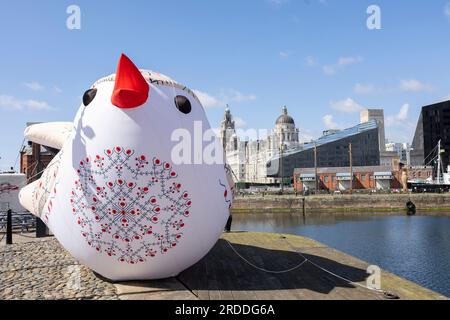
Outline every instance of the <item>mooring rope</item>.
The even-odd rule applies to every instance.
[[[45,168],[39,172],[38,172],[32,176],[27,179],[25,183],[25,185],[27,185],[29,181],[37,177],[43,173],[44,171],[53,166],[60,163],[60,160],[56,160],[56,161],[47,165],[46,168]],[[37,162],[36,165],[37,167]]]
[[[352,285],[357,286],[378,293],[382,294],[386,297],[392,299],[396,299],[399,297],[394,293],[388,292],[384,290],[371,287],[358,283],[346,278],[331,271],[321,266],[307,258],[304,254],[290,244],[286,237],[281,238],[285,240],[289,247],[296,253],[304,259],[301,263],[294,267],[289,269],[278,271],[269,270],[258,266],[252,263],[242,256],[234,247],[231,242],[225,239],[225,240],[236,255],[249,265],[256,269],[267,273],[278,274],[288,273],[298,269],[306,263],[308,262],[315,267],[327,273]]]
[[[24,187],[28,185],[30,181],[42,174],[44,171],[53,166],[60,163],[60,161],[59,159],[49,164],[42,170],[41,171],[36,173],[30,177],[25,180],[26,181],[18,185],[18,188],[20,188]],[[32,165],[33,167],[33,171],[35,170],[37,166],[37,162]]]
[[[228,240],[225,240],[233,251],[234,251],[236,255],[242,259],[246,263],[254,268],[267,273],[277,274],[281,274],[291,272],[299,268],[305,263],[308,261],[305,257],[302,262],[296,266],[289,269],[278,271],[274,271],[262,268],[258,266],[257,266],[249,261],[240,254],[239,253]]]

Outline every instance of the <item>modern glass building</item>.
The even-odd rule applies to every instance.
[[[375,119],[348,129],[337,131],[328,131],[321,137],[315,141],[303,144],[300,148],[287,151],[281,155],[279,154],[272,158],[267,164],[267,175],[270,177],[276,177],[293,178],[294,168],[315,168],[315,163],[314,150],[316,146],[317,168],[336,167],[348,167],[350,164],[350,157],[349,146],[352,145],[352,165],[356,167],[359,166],[376,166],[380,165],[380,156],[378,136],[378,126]]]
[[[429,163],[437,154],[437,146],[440,139],[441,141],[441,148],[446,151],[441,155],[444,169],[449,165],[450,143],[450,101],[446,101],[423,107],[421,112],[419,118],[412,145],[411,158],[411,164],[416,166],[433,165],[433,163]]]

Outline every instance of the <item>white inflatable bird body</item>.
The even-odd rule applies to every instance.
[[[220,236],[228,217],[232,199],[232,181],[225,173],[221,146],[212,136],[203,141],[203,136],[209,136],[210,126],[200,102],[192,91],[163,75],[150,71],[138,70],[126,56],[122,55],[116,74],[100,79],[84,94],[83,101],[73,123],[36,124],[28,128],[24,134],[29,140],[60,150],[39,179],[21,190],[19,197],[22,205],[45,222],[58,240],[74,257],[100,274],[112,280],[154,279],[175,276],[202,258],[213,246]]]

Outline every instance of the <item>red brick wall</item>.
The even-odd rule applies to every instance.
[[[32,156],[24,153],[21,153],[20,158],[20,172],[26,174],[27,179],[29,179],[38,173],[36,169],[35,165],[32,160]],[[53,158],[53,156],[49,155],[41,155],[41,161],[43,165],[43,168],[46,168]]]
[[[353,189],[376,189],[376,181],[374,177],[374,172],[358,172],[354,174]],[[325,190],[334,191],[338,190],[338,182],[336,177],[336,173],[329,173],[325,174],[318,174],[319,178],[319,190]],[[401,171],[393,171],[393,179],[391,182],[391,188],[396,189],[402,189],[401,178]],[[299,178],[300,174],[294,174],[294,188],[296,192],[302,192],[303,188],[303,184]]]

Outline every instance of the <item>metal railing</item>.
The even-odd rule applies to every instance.
[[[7,244],[12,244],[12,234],[15,232],[21,232],[19,233],[29,232],[35,230],[36,226],[36,218],[31,213],[25,212],[17,213],[9,209],[6,211],[0,211],[0,240],[2,242],[5,237]]]

